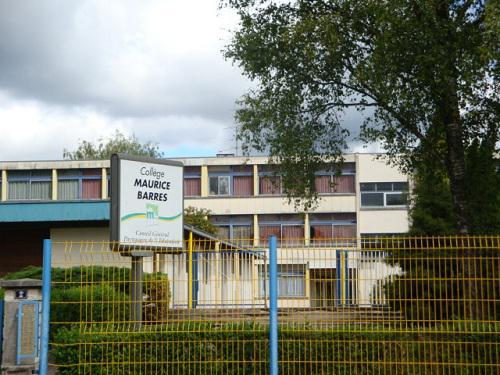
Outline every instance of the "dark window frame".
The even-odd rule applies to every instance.
[[[227,216],[228,220],[222,220],[218,222],[212,221],[212,224],[217,227],[229,227],[229,241],[233,242],[244,241],[253,241],[254,232],[253,223],[253,218],[249,217],[248,220],[241,220],[242,216],[248,216],[250,215],[242,215],[238,218],[242,221],[238,220],[236,215],[231,216]],[[252,234],[252,238],[234,238],[234,227],[250,227]],[[225,215],[221,215],[219,216],[226,217]],[[246,244],[250,246],[253,244]],[[214,218],[214,216],[211,217]]]
[[[248,195],[235,195],[234,190],[234,177],[253,177],[253,171],[238,171],[234,169],[242,166],[230,166],[230,169],[228,171],[224,171],[216,172],[218,171],[208,172],[208,195],[212,197],[229,197],[227,196],[236,197],[240,197],[253,196],[253,179],[252,182],[252,194]],[[210,180],[215,177],[219,177],[228,178],[228,194],[212,194],[210,187]],[[218,184],[218,191],[220,191],[219,186],[219,181]]]
[[[400,208],[407,207],[408,205],[409,186],[407,181],[397,181],[393,182],[360,182],[360,204],[361,208]],[[364,201],[363,196],[368,197],[369,195],[373,196],[380,195],[382,198],[382,205],[374,204],[368,204]],[[398,196],[396,195],[402,196],[406,203],[402,204],[389,204],[388,201],[387,196]],[[386,186],[390,184],[390,189]]]

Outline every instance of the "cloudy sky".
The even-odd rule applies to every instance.
[[[230,62],[223,59],[221,51],[230,39],[230,32],[237,26],[237,19],[231,11],[218,9],[218,0],[87,0],[0,0],[0,160],[60,159],[64,149],[74,150],[82,139],[93,141],[110,135],[117,129],[127,135],[135,134],[142,142],[156,141],[166,156],[212,156],[218,152],[234,152],[234,103],[251,85]]]

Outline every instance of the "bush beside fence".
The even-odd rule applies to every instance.
[[[137,374],[141,373],[172,374],[216,373],[233,374],[268,374],[268,332],[263,327],[247,325],[231,325],[216,328],[192,323],[184,326],[180,325],[156,327],[154,332],[97,333],[87,334],[81,333],[78,328],[64,329],[58,332],[52,345],[52,354],[60,374]],[[477,326],[477,331],[464,334],[441,333],[421,331],[403,333],[394,331],[364,332],[332,330],[319,331],[307,330],[299,332],[283,329],[279,336],[280,373],[307,374],[331,374],[432,373],[443,372],[457,374],[478,374],[478,367],[482,366],[482,373],[493,372],[498,360],[498,353],[491,349],[491,345],[498,345],[499,338],[490,334],[494,327]]]

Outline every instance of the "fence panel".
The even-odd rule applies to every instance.
[[[114,250],[113,244],[92,242],[53,243],[52,301],[51,310],[51,338],[52,364],[62,374],[70,373],[95,374],[105,373],[134,374],[196,374],[203,373],[217,374],[236,373],[263,374],[267,372],[268,362],[267,302],[258,295],[257,264],[266,266],[266,254],[258,249],[242,248],[223,242],[198,239],[185,243],[182,250],[169,249],[155,250],[146,247],[121,253]],[[137,279],[133,262],[141,262],[143,273],[141,280]],[[142,283],[142,293],[132,293]],[[135,309],[139,306],[139,320]]]
[[[500,288],[499,269],[500,253],[498,237],[396,238],[392,237],[341,241],[329,240],[325,246],[293,247],[282,246],[278,260],[279,276],[280,338],[280,373],[320,374],[359,373],[367,374],[406,373],[419,374],[436,373],[457,374],[498,373],[500,369],[500,304],[498,298]],[[354,246],[341,246],[350,243]]]
[[[343,374],[438,373],[455,374],[496,373],[500,372],[500,237],[387,238],[338,238],[307,242],[302,240],[278,244],[277,268],[278,280],[278,342],[279,372],[285,374]],[[53,243],[51,325],[51,364],[63,374],[269,374],[269,265],[267,248],[247,247],[218,240],[194,239],[183,244],[182,250],[140,248],[141,258],[131,258],[129,251],[119,253],[112,244],[105,242]],[[140,280],[134,279],[132,261],[142,262],[143,275]],[[139,282],[143,290],[134,301],[131,292]],[[131,312],[140,305],[140,320]]]

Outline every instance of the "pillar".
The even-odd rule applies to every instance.
[[[255,164],[253,166],[253,190],[254,196],[258,196],[259,194],[259,179],[258,170],[258,166],[259,165]]]
[[[57,171],[56,169],[52,169],[52,200],[57,200],[58,192],[58,182]]]
[[[255,214],[253,216],[253,231],[254,235],[253,244],[255,246],[259,246],[259,242],[260,236],[259,229],[258,216],[259,215]]]
[[[2,176],[1,183],[1,201],[6,201],[7,199],[7,172],[6,170],[2,170],[1,173],[1,178]]]
[[[204,166],[201,166],[201,195],[202,197],[206,197],[209,195],[208,192],[208,183],[209,185],[208,176],[208,168],[206,165],[202,165]]]
[[[108,198],[108,189],[107,176],[107,172],[106,168],[102,168],[101,175],[101,197],[103,200]]]

